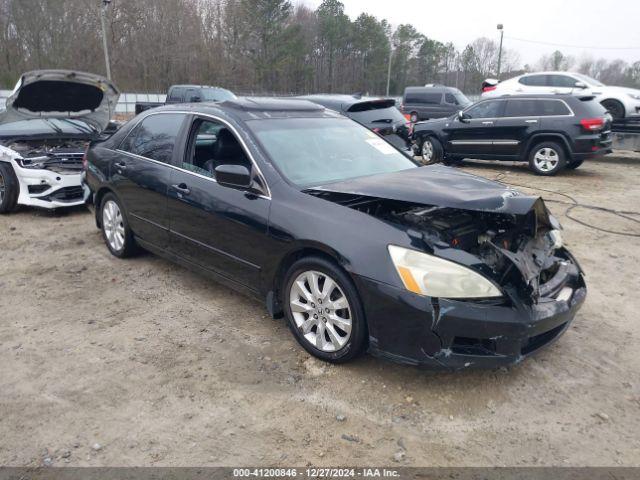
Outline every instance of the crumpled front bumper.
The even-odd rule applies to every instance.
[[[19,204],[47,209],[51,209],[83,205],[89,196],[89,189],[82,183],[81,172],[73,173],[59,173],[44,169],[32,169],[22,168],[14,161],[14,170],[20,186],[20,191],[18,199]]]
[[[577,265],[571,264],[572,278],[561,288],[531,306],[510,297],[501,303],[461,301],[423,297],[402,289],[361,277],[356,277],[356,283],[363,300],[370,336],[370,353],[403,363],[422,366],[453,369],[472,368],[494,368],[517,363],[558,339],[567,329],[586,298],[586,285]]]

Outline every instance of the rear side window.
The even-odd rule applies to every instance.
[[[177,87],[172,89],[171,90],[170,95],[168,100],[171,101],[177,102],[181,102],[183,101],[184,93],[185,89],[183,88]]]
[[[575,87],[577,80],[569,76],[565,75],[548,75],[547,81],[549,86],[558,87],[571,88]]]
[[[571,115],[571,113],[566,104],[558,100],[539,100],[512,99],[508,100],[504,115],[506,117],[521,117],[544,116]]]
[[[529,86],[547,86],[547,82],[546,75],[528,75],[530,76],[523,77],[519,79],[519,83]]]
[[[405,104],[440,104],[442,99],[442,93],[415,92],[407,92],[405,96]]]
[[[168,164],[171,162],[173,151],[178,133],[182,125],[185,116],[182,114],[155,114],[147,117],[129,134],[120,147],[120,149],[130,153]]]

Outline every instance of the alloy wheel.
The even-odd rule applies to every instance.
[[[307,342],[322,352],[334,352],[339,350],[347,344],[351,335],[352,327],[352,315],[350,306],[346,296],[336,281],[326,274],[318,271],[304,271],[292,283],[289,297],[290,307],[294,322]]]
[[[534,161],[537,168],[541,171],[546,172],[553,171],[557,166],[560,160],[558,152],[552,148],[546,147],[540,149],[535,153],[534,157]]]
[[[422,154],[422,159],[426,162],[431,162],[433,158],[433,145],[430,140],[426,140],[423,142],[421,154]]]
[[[124,247],[125,235],[124,221],[119,207],[116,202],[112,200],[108,200],[103,207],[103,227],[107,241],[112,250],[119,252]]]

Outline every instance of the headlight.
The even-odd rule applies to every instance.
[[[627,94],[632,98],[638,100],[640,100],[640,94],[631,93]]]
[[[489,298],[502,297],[501,291],[490,281],[481,275],[467,268],[457,264],[425,253],[390,245],[388,249],[393,262],[400,277],[406,289],[414,293],[432,297],[455,298]]]
[[[22,158],[18,159],[18,163],[19,163],[21,167],[25,168],[34,169],[43,169],[45,166],[45,162],[50,158],[46,156],[39,156],[41,157]]]

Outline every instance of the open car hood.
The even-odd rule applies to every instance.
[[[10,123],[22,120],[38,118],[64,118],[81,120],[101,131],[106,128],[115,109],[120,93],[113,83],[101,76],[89,73],[65,70],[39,70],[24,73],[6,101],[6,111],[0,112],[0,124]]]
[[[381,198],[419,204],[470,210],[521,215],[526,214],[542,202],[538,196],[526,196],[513,189],[496,182],[440,165],[433,165],[386,174],[373,175],[315,187],[310,190],[332,192]]]

